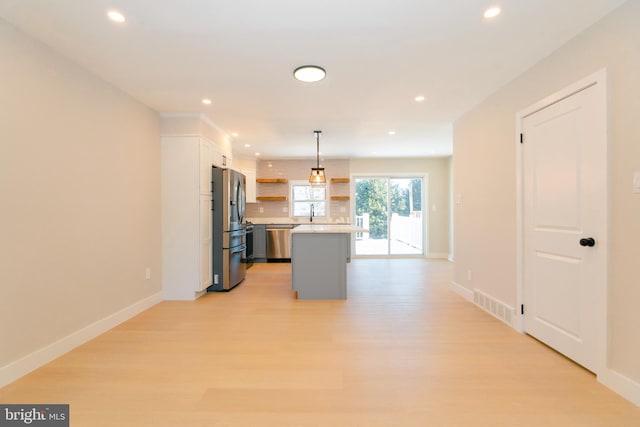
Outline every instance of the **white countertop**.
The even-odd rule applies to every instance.
[[[345,233],[368,232],[369,230],[362,228],[349,225],[341,224],[304,224],[296,227],[290,232],[293,233]]]
[[[299,224],[303,225],[312,224],[314,225],[319,224],[326,225],[330,224],[341,225],[350,225],[348,218],[336,218],[318,217],[314,217],[314,220],[311,224],[307,217],[299,217],[295,218],[287,217],[253,217],[246,220],[254,224]]]

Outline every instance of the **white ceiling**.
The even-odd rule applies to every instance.
[[[265,159],[315,157],[315,129],[323,130],[320,143],[323,158],[373,157],[446,156],[452,153],[452,121],[616,7],[625,0],[499,0],[503,13],[491,22],[481,16],[493,0],[226,0],[0,0],[0,16],[159,112],[202,112],[227,133],[239,133],[233,142],[235,152],[252,156],[259,151]],[[327,69],[327,77],[317,84],[301,83],[292,78],[293,69],[304,64],[317,64]],[[115,24],[106,18],[107,9],[118,9],[128,18],[125,24]],[[205,106],[200,102],[203,97],[211,98],[213,105]],[[413,100],[418,94],[427,97],[421,104]]]

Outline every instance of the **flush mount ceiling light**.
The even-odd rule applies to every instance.
[[[126,21],[126,19],[124,15],[120,12],[116,10],[108,10],[107,15],[111,20],[115,22],[122,23]]]
[[[326,184],[326,178],[324,168],[320,168],[319,163],[319,157],[320,153],[319,148],[319,137],[322,131],[317,130],[313,132],[316,136],[317,150],[317,163],[316,167],[311,169],[309,180],[310,185],[321,185]]]
[[[484,12],[484,18],[489,19],[497,17],[501,12],[501,8],[498,6],[494,6],[489,8]]]
[[[313,65],[306,65],[298,67],[294,70],[293,74],[296,79],[300,81],[310,83],[319,81],[323,79],[326,75],[326,71],[321,67]]]

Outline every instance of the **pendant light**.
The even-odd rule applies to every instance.
[[[309,180],[310,185],[321,185],[326,184],[326,178],[325,174],[324,169],[319,166],[319,137],[322,131],[317,130],[313,132],[316,136],[317,150],[317,162],[316,167],[311,169]]]

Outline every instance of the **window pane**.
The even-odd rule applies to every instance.
[[[326,196],[326,188],[324,187],[310,187],[312,192],[311,196],[311,200],[325,200]]]
[[[326,186],[312,186],[306,183],[301,183],[297,184],[292,184],[291,188],[292,196],[292,206],[291,204],[292,215],[296,217],[310,217],[311,205],[314,205],[314,216],[327,216],[326,208],[327,209],[326,203],[327,191]]]
[[[309,214],[310,204],[307,202],[294,202],[293,205],[293,216],[308,216]]]
[[[308,185],[294,185],[293,188],[293,196],[294,200],[310,200],[310,188],[312,188]]]

